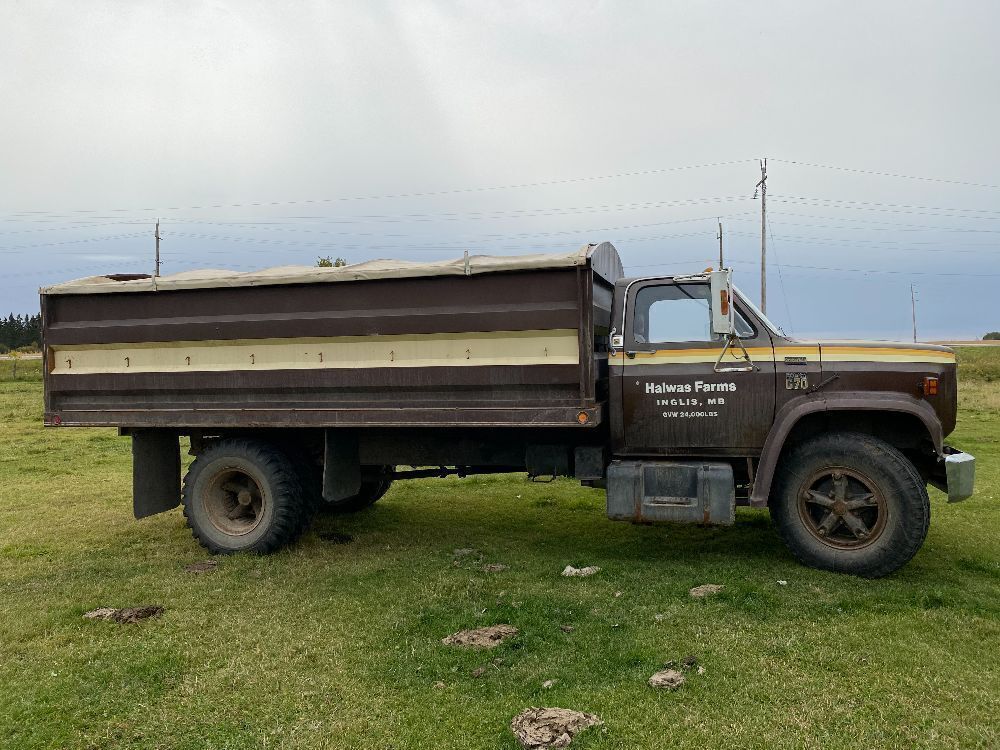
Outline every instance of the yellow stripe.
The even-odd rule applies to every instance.
[[[955,363],[954,352],[891,347],[822,346],[822,362],[838,362]],[[650,352],[637,352],[634,358],[627,358],[622,351],[612,359],[612,363],[627,366],[662,364],[688,364],[715,363],[723,348],[703,349],[689,348],[685,349],[667,349]],[[774,352],[768,347],[746,348],[752,360],[762,362],[783,362],[785,357],[802,357],[808,362],[820,362],[820,347],[812,346],[789,346],[777,348]],[[727,364],[742,361],[731,348],[723,362]]]
[[[578,332],[574,329],[371,336],[210,341],[153,342],[128,344],[50,346],[54,362],[53,375],[108,374],[299,369],[343,369],[347,368],[579,364]]]

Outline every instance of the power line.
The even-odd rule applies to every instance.
[[[794,334],[794,328],[788,300],[788,296],[783,281],[782,267],[776,252],[776,245],[774,241],[773,233],[771,232],[770,223],[767,224],[767,229],[771,239],[772,250],[779,277],[779,283],[781,287],[783,301],[789,326],[789,331]]]
[[[339,216],[326,216],[322,215],[291,217],[275,217],[279,219],[290,218],[294,221],[270,219],[260,221],[214,220],[207,218],[194,219],[175,216],[166,216],[172,223],[195,224],[215,224],[229,226],[245,226],[257,228],[281,227],[287,224],[296,224],[306,221],[318,220],[329,224],[386,223],[400,223],[429,220],[440,221],[516,219],[599,212],[605,213],[751,200],[745,195],[711,196],[694,198],[581,206],[545,207],[514,209],[499,209],[458,212],[452,211],[390,214],[366,214]],[[65,223],[72,223],[76,227],[87,227],[83,219],[72,219]],[[22,232],[33,231],[58,231],[60,226],[35,230],[18,230]],[[139,223],[148,223],[147,219],[124,222],[109,222],[106,224]],[[52,223],[51,221],[25,220],[25,222]],[[10,219],[1,219],[8,222],[17,221]]]
[[[938,245],[942,243],[900,243],[896,247],[896,241],[857,240],[830,238],[823,238],[798,235],[781,235],[783,240],[814,245],[818,245],[857,249],[867,251],[876,250],[893,251],[929,252],[970,254],[985,253],[992,249],[1000,250],[1000,244],[995,244],[974,245],[977,249],[956,249],[960,247],[965,247],[968,243],[952,243],[945,247],[926,247],[917,245]],[[748,232],[731,232],[732,235],[746,238],[755,237],[755,234]]]
[[[969,272],[923,272],[900,269],[870,269],[816,266],[810,265],[784,264],[784,269],[798,269],[828,271],[848,273],[879,274],[887,274],[909,276],[960,277],[969,278]],[[730,259],[728,263],[757,266],[758,261],[754,260]],[[666,267],[672,264],[664,263],[658,263],[641,266],[627,266],[631,268],[637,268]],[[1000,273],[983,274],[976,272],[975,277],[1000,277]]]
[[[907,224],[899,224],[893,227],[848,227],[837,225],[829,225],[794,222],[768,221],[769,225],[790,226],[809,228],[832,229],[855,231],[890,232],[927,232],[1000,234],[1000,229],[979,229],[956,227],[947,227],[927,225]],[[784,215],[794,215],[792,214],[780,214]]]
[[[756,159],[739,159],[726,161],[624,172],[609,174],[500,185],[376,195],[344,196],[330,198],[275,201],[259,201],[225,204],[212,204],[201,206],[175,207],[154,207],[99,209],[81,209],[71,211],[67,214],[54,214],[42,211],[31,211],[15,212],[12,216],[42,215],[47,216],[70,216],[80,214],[105,212],[109,213],[196,210],[293,205],[303,205],[358,201],[437,197],[447,195],[521,189],[654,175],[680,171],[726,166],[750,162]]]
[[[1000,185],[977,183],[968,181],[948,179],[924,176],[917,176],[856,168],[844,167],[776,158],[772,158],[773,161],[796,166],[815,168],[837,171],[911,180],[992,189],[1000,189]]]
[[[18,246],[0,247],[0,252],[5,253],[24,250],[73,244],[102,241],[113,241],[123,239],[131,239],[148,236],[148,233],[131,233],[129,234],[124,234],[80,239]]]
[[[953,218],[976,219],[988,219],[993,220],[1000,219],[1000,211],[989,209],[984,209],[933,207],[903,204],[896,204],[823,198],[803,196],[772,195],[772,199],[782,203],[811,206],[887,212],[892,213],[915,213],[925,215],[932,215],[949,216]],[[994,214],[991,216],[973,216],[961,215],[974,213],[985,214]],[[942,212],[954,212],[951,214],[926,214],[927,211]]]

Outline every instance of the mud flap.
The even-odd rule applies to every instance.
[[[135,518],[139,519],[170,510],[180,504],[181,488],[179,435],[161,430],[140,430],[132,431],[133,477],[133,509]]]
[[[735,520],[735,489],[733,472],[730,464],[718,462],[616,461],[609,466],[607,485],[607,512],[610,519],[645,521],[664,521],[721,525],[732,525]]]
[[[361,468],[357,435],[351,431],[339,430],[325,430],[325,448],[323,478],[323,499],[330,503],[338,502],[357,495],[361,487]]]

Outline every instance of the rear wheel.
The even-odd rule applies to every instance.
[[[929,500],[924,482],[911,462],[897,449],[881,440],[862,433],[830,433],[793,447],[783,459],[776,478],[771,503],[771,515],[786,545],[801,562],[814,567],[868,577],[885,576],[903,566],[916,554],[926,537],[930,515]]]
[[[360,489],[357,495],[334,502],[321,502],[318,507],[321,514],[329,515],[358,512],[374,505],[390,488],[393,481],[391,476],[394,466],[384,466],[378,468],[378,473],[373,475],[364,474]]]
[[[268,553],[295,540],[302,532],[307,511],[298,474],[289,459],[273,446],[259,441],[239,439],[225,439],[211,445],[198,455],[184,479],[182,498],[185,518],[195,538],[212,553],[223,554],[241,551]]]

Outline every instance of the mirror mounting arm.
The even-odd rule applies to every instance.
[[[752,362],[748,352],[739,336],[734,333],[729,335],[723,348],[713,368],[715,373],[751,372],[759,370],[758,366]],[[722,362],[726,354],[731,352],[735,356],[742,360],[742,364],[731,366],[723,366]],[[739,347],[739,353],[735,352],[735,347]]]

